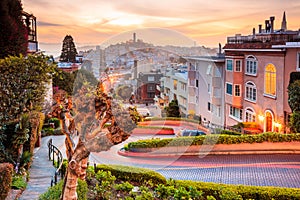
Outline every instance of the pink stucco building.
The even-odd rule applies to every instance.
[[[241,122],[253,121],[257,123],[262,131],[288,132],[288,121],[291,110],[288,104],[288,94],[287,89],[290,79],[290,73],[300,71],[300,30],[292,31],[287,29],[286,15],[284,13],[281,24],[281,28],[276,30],[274,26],[275,17],[270,17],[270,19],[265,21],[264,28],[260,24],[257,32],[253,28],[253,35],[243,36],[239,34],[227,38],[227,43],[224,47],[225,57],[225,111],[224,122],[225,126],[231,126]]]

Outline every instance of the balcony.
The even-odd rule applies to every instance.
[[[191,96],[195,96],[196,94],[196,87],[188,87],[188,95]]]
[[[219,77],[213,77],[212,80],[212,87],[221,88],[222,86],[222,79]]]
[[[196,79],[196,71],[188,71],[188,79]]]
[[[220,97],[212,97],[212,102],[211,103],[217,106],[220,106],[222,103],[222,98]]]

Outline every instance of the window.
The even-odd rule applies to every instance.
[[[254,75],[254,77],[257,73],[257,62],[256,58],[252,56],[248,56],[246,60],[246,74],[250,75]]]
[[[150,85],[150,84],[146,87],[148,87],[147,90],[150,91],[154,91],[155,89],[155,85]]]
[[[221,77],[222,76],[221,73],[220,69],[217,67],[215,67],[214,70],[214,77]]]
[[[155,93],[147,93],[147,98],[154,98],[155,97]]]
[[[248,122],[255,122],[256,118],[255,113],[251,108],[247,108],[245,111],[245,121]]]
[[[234,95],[237,96],[241,96],[241,85],[234,85],[235,92]]]
[[[265,69],[265,89],[264,93],[267,95],[275,96],[276,94],[276,69],[274,65],[272,64],[268,64]]]
[[[228,60],[227,58],[226,63],[226,70],[228,71],[232,71],[233,69],[233,60]]]
[[[208,102],[208,111],[211,111],[211,104],[212,103]]]
[[[256,86],[255,84],[251,82],[247,82],[246,84],[245,91],[246,89],[246,94],[245,99],[253,102],[256,102],[256,98],[257,94]]]
[[[221,107],[219,105],[217,108],[217,116],[220,117],[221,117]]]
[[[199,82],[197,78],[196,80],[196,87],[200,86],[199,85]]]
[[[177,80],[175,78],[173,81],[174,90],[177,90]]]
[[[156,79],[155,78],[154,76],[148,76],[148,82],[152,82]]]
[[[206,73],[207,75],[211,75],[212,73],[212,65],[208,65]]]
[[[230,83],[226,83],[226,93],[230,95],[232,95],[232,84]]]
[[[237,108],[232,106],[230,106],[230,116],[238,120],[242,120],[242,109]]]
[[[297,55],[297,69],[300,70],[300,52],[298,52]]]
[[[241,60],[236,60],[235,65],[235,71],[237,72],[241,72]]]
[[[212,84],[208,83],[208,93],[211,93],[211,85]]]
[[[186,91],[186,83],[182,83],[181,81],[181,90]]]

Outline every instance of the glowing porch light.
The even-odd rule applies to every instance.
[[[265,117],[262,115],[258,115],[259,120],[262,121],[263,121]]]
[[[277,122],[275,122],[274,125],[275,127],[280,128],[281,126],[281,124]]]

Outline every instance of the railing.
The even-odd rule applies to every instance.
[[[58,148],[52,144],[52,137],[48,142],[48,156],[49,160],[52,160],[53,164],[54,167],[57,168],[54,175],[53,176],[51,180],[51,186],[57,184],[58,180],[58,175],[62,176],[61,177],[62,180],[64,178],[65,172],[63,168],[62,167],[63,162],[63,158],[62,154]]]

